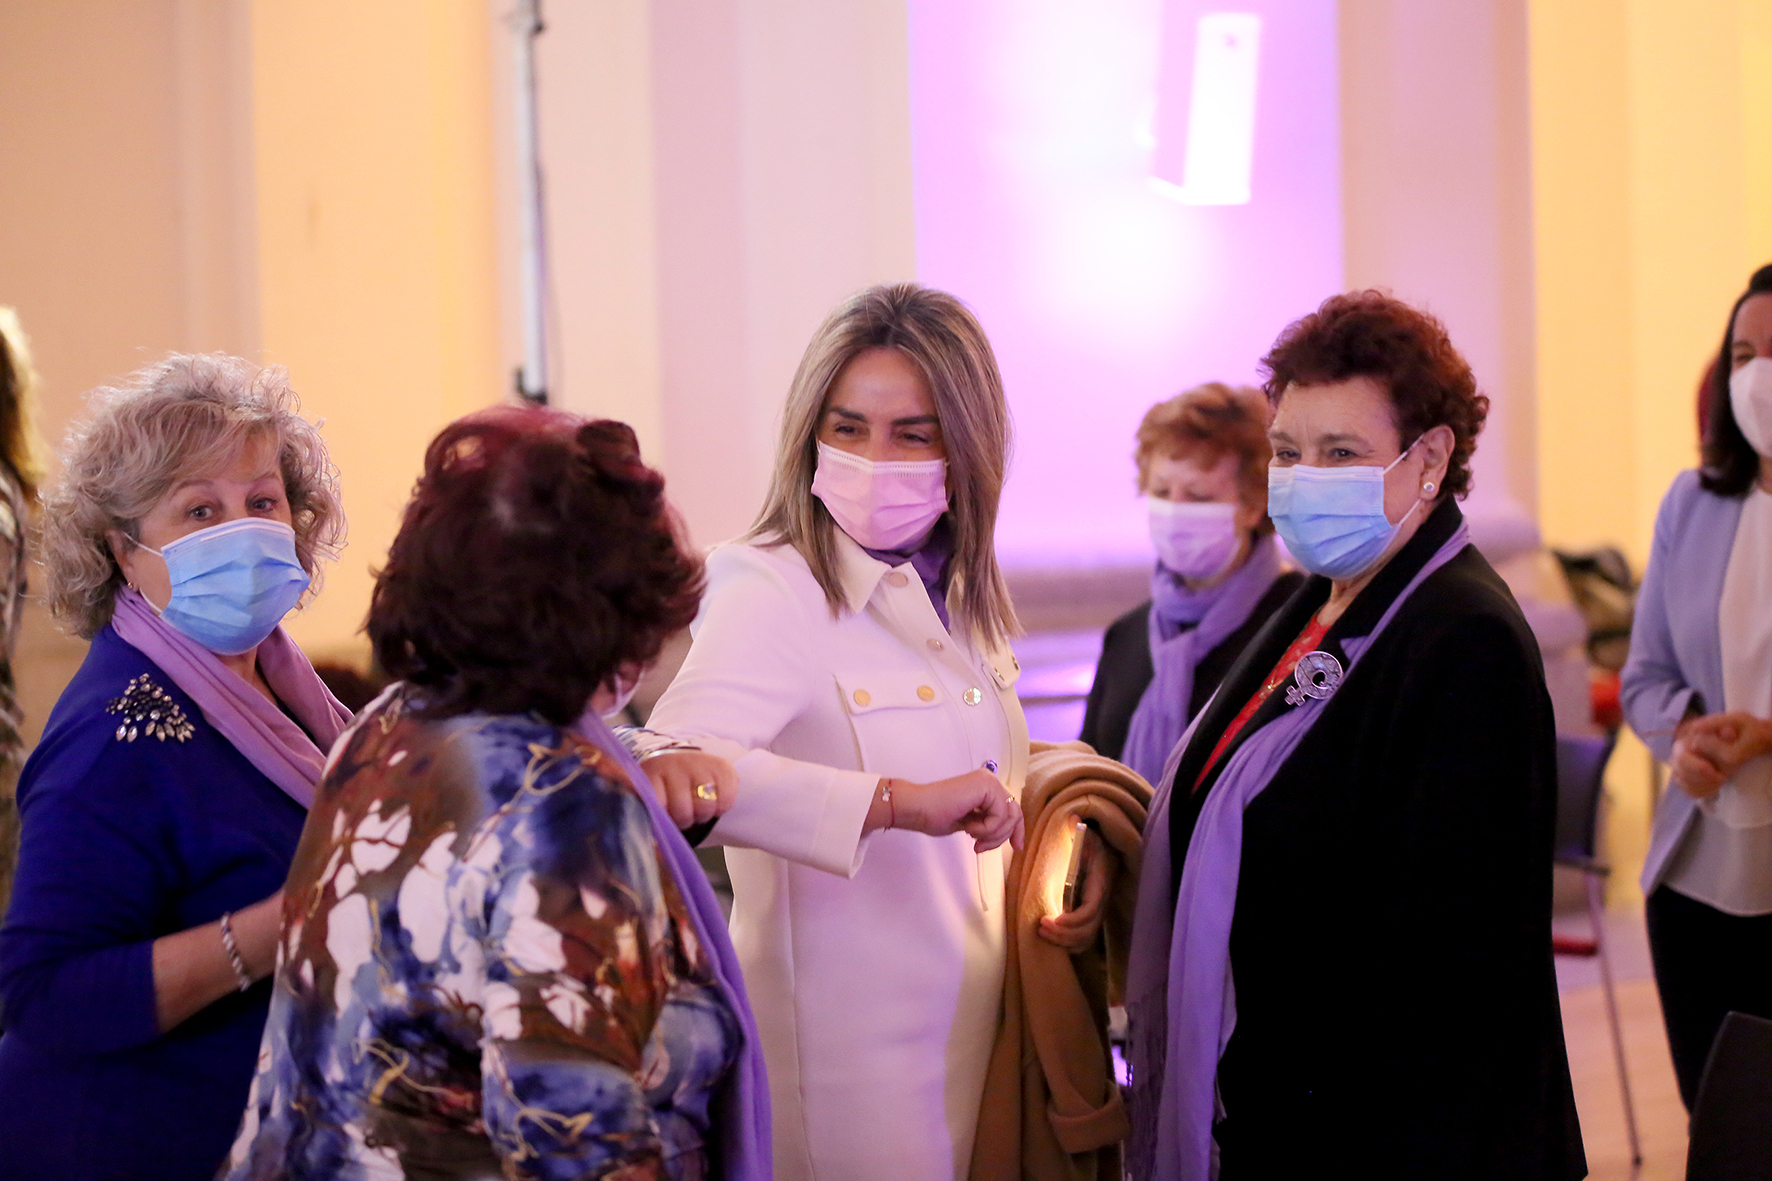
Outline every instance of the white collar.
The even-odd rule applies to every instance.
[[[833,524],[837,558],[837,574],[846,605],[852,613],[858,614],[864,610],[882,577],[893,567],[871,556],[849,535]]]

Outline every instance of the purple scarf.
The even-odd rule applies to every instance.
[[[117,593],[111,625],[118,636],[153,662],[198,706],[206,720],[262,773],[305,808],[310,807],[330,749],[349,722],[352,714],[328,691],[308,660],[280,626],[258,646],[257,659],[261,676],[301,724],[221,662],[215,654],[166,623],[133,588],[124,587]]]
[[[1252,734],[1231,756],[1206,799],[1188,847],[1178,896],[1171,908],[1172,852],[1169,844],[1171,788],[1192,725],[1167,762],[1147,819],[1126,991],[1130,1031],[1133,1133],[1128,1156],[1128,1171],[1140,1181],[1208,1181],[1218,1173],[1212,1129],[1217,1113],[1216,1068],[1237,1020],[1228,943],[1239,881],[1244,810],[1262,791],[1316,721],[1328,699],[1308,699]],[[1390,605],[1368,635],[1342,641],[1347,676],[1416,587],[1469,544],[1469,529],[1462,523]]]
[[[1187,725],[1194,686],[1194,674],[1198,663],[1244,623],[1281,572],[1281,560],[1271,534],[1256,540],[1245,562],[1222,582],[1204,590],[1191,591],[1160,563],[1153,576],[1148,638],[1154,674],[1132,715],[1121,759],[1153,785]]]
[[[617,762],[649,811],[657,843],[684,899],[702,947],[706,949],[714,974],[741,1026],[744,1040],[730,1092],[713,1105],[711,1115],[717,1126],[719,1151],[709,1162],[722,1181],[768,1181],[773,1176],[770,1116],[767,1080],[756,1026],[725,920],[699,861],[656,797],[649,780],[628,750],[602,719],[587,711],[573,729]]]

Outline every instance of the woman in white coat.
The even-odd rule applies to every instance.
[[[1006,641],[1017,625],[991,544],[1008,449],[1009,417],[996,364],[979,324],[952,296],[906,283],[863,291],[834,312],[811,341],[789,392],[773,485],[753,532],[709,555],[707,594],[685,665],[654,711],[650,726],[732,759],[739,773],[736,800],[710,838],[727,847],[735,900],[731,928],[756,1013],[770,1077],[777,1176],[792,1181],[948,1181],[965,1176],[999,1008],[1004,960],[1004,842],[1020,843],[1019,795],[1028,757],[1027,729],[1014,689],[1019,669]]]

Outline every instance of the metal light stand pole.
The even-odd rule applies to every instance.
[[[515,38],[517,145],[520,197],[521,271],[524,347],[523,361],[514,378],[518,397],[535,405],[548,404],[546,317],[546,248],[536,93],[536,39],[544,30],[539,0],[519,0],[512,21]]]

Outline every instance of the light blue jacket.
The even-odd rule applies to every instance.
[[[1649,563],[1636,602],[1629,657],[1622,674],[1622,705],[1629,725],[1661,762],[1670,759],[1674,729],[1684,717],[1695,693],[1707,713],[1724,709],[1719,602],[1745,498],[1720,496],[1701,489],[1695,469],[1678,474],[1658,510]],[[1698,812],[1694,799],[1671,784],[1659,802],[1641,881],[1645,896],[1655,889]]]

